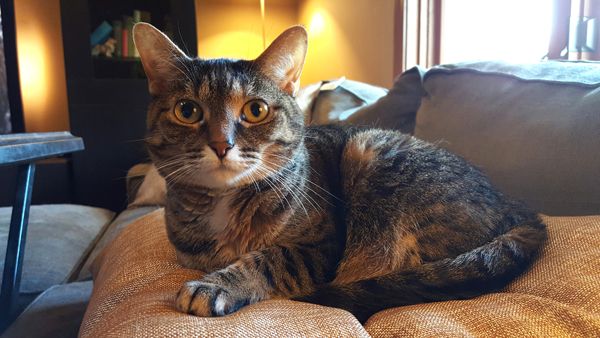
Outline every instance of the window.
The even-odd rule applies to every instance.
[[[547,53],[552,27],[552,2],[548,0],[454,0],[442,2],[441,39],[440,62],[447,63],[479,59],[494,60],[502,60],[516,62],[533,62],[541,60]]]

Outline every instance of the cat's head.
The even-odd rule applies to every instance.
[[[148,112],[147,125],[148,129],[147,146],[153,160],[162,176],[169,182],[178,182],[215,189],[222,189],[249,184],[270,175],[289,163],[303,141],[303,116],[294,99],[299,86],[299,80],[307,49],[307,33],[303,27],[296,26],[284,31],[256,60],[201,59],[188,57],[165,35],[149,24],[141,23],[133,27],[134,39],[148,79],[149,89],[152,99]]]

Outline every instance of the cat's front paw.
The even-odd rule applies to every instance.
[[[236,311],[241,307],[249,303],[248,299],[239,296],[219,285],[214,283],[199,281],[190,281],[185,283],[178,293],[176,301],[176,306],[179,311],[203,317],[218,316],[226,315]]]

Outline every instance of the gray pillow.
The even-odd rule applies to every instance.
[[[54,205],[37,205],[31,207],[27,235],[20,292],[25,293],[37,293],[47,289],[53,285],[66,282],[76,274],[94,245],[96,240],[113,218],[114,213],[110,210],[79,205],[61,204]],[[1,207],[0,212],[0,277],[3,272],[11,213],[12,207]]]
[[[428,71],[423,82],[425,94],[417,114],[415,136],[441,145],[463,156],[483,169],[500,188],[510,195],[525,201],[542,212],[551,215],[571,215],[600,214],[600,63],[581,63],[547,62],[519,65],[496,62],[479,62],[440,66]]]
[[[24,312],[20,314],[13,324],[2,334],[2,338],[11,338],[34,337],[34,338],[77,337],[78,332],[90,297],[92,292],[92,282],[88,281],[54,286],[45,291],[30,304]]]
[[[383,88],[360,82],[349,80],[343,77],[338,79],[312,84],[305,87],[301,90],[296,99],[300,107],[306,113],[306,123],[314,125],[333,123],[346,123],[348,119],[352,117],[354,113],[363,107],[368,106],[387,94],[387,90]]]
[[[375,127],[385,129],[396,129],[409,134],[413,134],[415,123],[415,116],[421,102],[421,98],[424,94],[422,86],[422,79],[426,69],[419,67],[414,67],[396,78],[393,86],[389,91],[387,95],[382,97],[374,103],[363,107],[355,111],[345,122],[357,125]]]

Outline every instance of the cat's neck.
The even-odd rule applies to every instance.
[[[308,159],[305,148],[304,151],[294,155],[290,161],[269,176],[250,184],[226,189],[210,189],[203,187],[186,186],[180,183],[167,185],[167,199],[166,212],[169,237],[179,251],[190,253],[198,248],[204,248],[204,243],[211,243],[205,248],[213,258],[210,264],[226,264],[246,252],[270,246],[284,228],[290,217],[297,213],[304,213],[305,206],[309,203],[305,199],[307,194],[303,192],[307,181]],[[202,252],[193,252],[193,256],[197,257]],[[209,264],[202,260],[200,264]]]

